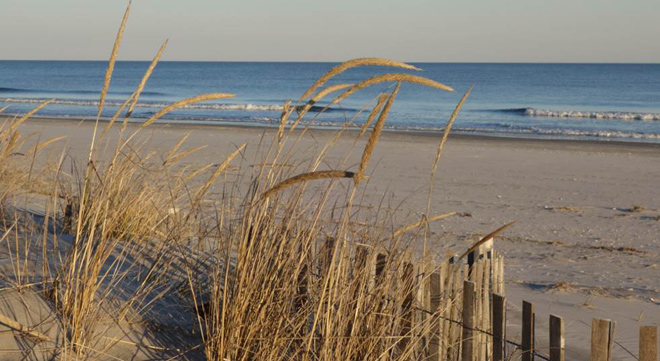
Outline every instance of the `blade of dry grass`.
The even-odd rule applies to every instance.
[[[377,102],[377,103],[373,108],[358,135],[358,139],[359,138],[365,133],[372,122],[378,114],[385,102],[389,97],[389,94],[384,93],[384,94],[379,95]]]
[[[206,145],[202,145],[193,149],[180,153],[175,156],[170,157],[165,160],[163,164],[170,164],[175,163],[188,156],[198,151],[206,148],[207,146]]]
[[[104,77],[104,81],[102,89],[100,95],[99,106],[97,114],[97,118],[100,117],[103,109],[106,97],[110,84],[118,52],[122,39],[126,24],[130,11],[132,0],[130,0],[123,17],[115,40],[106,72]]]
[[[355,180],[356,187],[363,178],[364,180],[364,173],[374,150],[383,128],[391,107],[398,93],[401,83],[399,82],[388,99],[376,123],[369,139],[365,147],[361,160],[358,171],[355,175],[354,181]]]
[[[13,330],[26,335],[37,338],[43,341],[50,341],[51,339],[47,336],[35,330],[25,326],[7,317],[0,315],[0,323],[8,327]]]
[[[356,92],[370,86],[385,82],[403,82],[412,83],[447,91],[452,92],[452,88],[440,83],[424,77],[407,74],[399,74],[392,73],[388,74],[384,74],[375,76],[367,79],[357,84],[346,91],[333,100],[329,105],[333,105],[350,96]]]
[[[318,93],[312,97],[299,113],[293,125],[291,126],[290,131],[293,131],[299,124],[299,123],[312,107],[314,104],[322,99],[326,96],[332,93],[337,91],[342,90],[355,85],[355,84],[346,83],[342,84],[339,84],[327,87],[323,89]]]
[[[108,123],[99,137],[101,139],[103,139],[107,133],[112,127],[118,118],[121,113],[129,103],[131,100],[135,98],[136,94],[135,92],[125,100],[115,112]]]
[[[467,255],[475,250],[480,246],[490,240],[516,222],[514,221],[509,223],[508,223],[485,236],[477,242],[470,247],[464,254],[459,257],[459,260],[463,259]]]
[[[412,70],[422,70],[414,66],[401,62],[377,58],[360,58],[358,59],[350,60],[334,67],[315,82],[301,97],[299,101],[301,102],[312,94],[316,89],[324,84],[333,77],[349,69],[354,67],[371,65],[376,66],[395,67]]]
[[[392,234],[392,238],[396,238],[402,234],[420,226],[421,225],[426,222],[432,222],[441,220],[449,217],[460,213],[456,212],[448,212],[448,213],[437,215],[432,217],[427,220],[425,218],[418,221],[402,227],[395,230]]]
[[[11,131],[15,130],[18,126],[31,117],[46,106],[53,102],[56,99],[51,99],[42,103],[27,113],[22,116],[22,117],[15,121],[11,124],[9,129]]]
[[[222,172],[225,171],[233,159],[246,147],[246,142],[233,152],[219,165],[215,171],[203,186],[198,190],[197,197],[198,201],[202,199],[200,198],[205,194],[208,189]]]
[[[441,140],[438,145],[431,173],[433,176],[436,172],[438,163],[442,153],[442,151],[447,140],[454,123],[463,105],[469,96],[474,86],[470,86],[457,105],[454,110],[443,132],[443,136]]]
[[[125,117],[129,118],[131,115],[148,80],[153,72],[163,53],[168,44],[169,40],[168,38],[162,45],[150,64],[141,81],[136,89],[134,98],[127,111]]]
[[[142,128],[146,127],[150,125],[158,119],[174,110],[185,106],[190,104],[197,103],[210,100],[214,100],[231,97],[235,97],[235,94],[223,93],[211,93],[207,94],[204,94],[181,100],[169,105],[158,112],[142,124]]]
[[[54,138],[47,141],[37,143],[29,152],[31,153],[35,153],[39,152],[50,145],[56,142],[67,138],[67,136],[63,136],[55,138]]]
[[[356,175],[353,172],[336,170],[325,170],[323,171],[318,171],[303,173],[289,178],[279,183],[262,194],[261,199],[265,199],[282,190],[290,187],[296,184],[320,179],[343,178],[352,178]]]
[[[280,118],[279,126],[277,135],[278,143],[280,143],[282,139],[284,131],[284,129],[291,113],[292,113],[293,109],[291,106],[291,102],[290,100],[286,100],[284,105],[283,108]]]

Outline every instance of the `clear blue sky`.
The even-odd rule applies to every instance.
[[[248,61],[338,61],[356,57],[375,56],[407,61],[535,62],[660,62],[660,0],[651,0],[336,0],[134,0],[119,60],[149,60],[167,37],[171,42],[163,60]],[[127,0],[2,0],[0,7],[0,59],[106,60]]]

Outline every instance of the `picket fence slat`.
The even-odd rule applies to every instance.
[[[640,326],[639,343],[639,361],[658,361],[658,347],[657,326]]]
[[[549,329],[549,335],[550,339],[549,344],[550,361],[565,361],[565,345],[564,324],[563,320],[560,316],[550,315]]]
[[[611,361],[611,356],[613,341],[615,323],[609,320],[597,319],[593,319],[592,324],[591,349],[591,361]]]

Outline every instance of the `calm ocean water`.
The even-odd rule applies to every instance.
[[[455,132],[518,137],[641,141],[660,143],[660,64],[509,64],[424,63],[415,65],[425,70],[419,74],[455,88],[456,92],[450,93],[404,83],[389,118],[388,128],[431,132],[441,130],[458,100],[470,84],[474,84],[474,90],[455,125]],[[174,112],[166,119],[184,122],[236,123],[249,125],[272,124],[277,122],[283,102],[287,99],[295,100],[319,77],[332,67],[333,63],[176,62],[161,62],[151,77],[133,117],[142,118],[149,116],[165,105],[179,99],[207,92],[231,92],[238,96],[226,101],[206,103]],[[43,116],[58,117],[93,117],[107,62],[33,61],[0,61],[0,107],[9,106],[5,113],[24,113],[43,100],[54,98],[58,100],[39,113]],[[347,121],[362,122],[366,116],[358,111],[370,103],[380,92],[391,89],[391,84],[382,84],[358,93],[322,114],[309,114],[318,126],[337,126]],[[113,76],[106,116],[131,94],[148,66],[148,62],[119,62]],[[334,79],[331,83],[357,82],[371,76],[397,70],[385,68],[362,67],[350,70]]]

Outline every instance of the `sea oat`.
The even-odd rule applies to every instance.
[[[472,91],[472,85],[469,88],[460,100],[453,112],[443,132],[443,136],[438,146],[431,173],[433,175],[436,171],[438,162],[441,156],[442,150],[447,140],[455,120],[459,114],[460,110]]]
[[[388,99],[389,95],[389,94],[384,93],[379,95],[377,103],[372,110],[369,115],[367,119],[362,127],[358,136],[359,139],[367,130],[373,120],[379,112],[387,99]]]
[[[354,67],[371,65],[376,66],[395,67],[412,70],[422,70],[414,66],[401,62],[386,59],[374,58],[360,58],[348,61],[334,67],[315,82],[301,97],[299,101],[302,101],[313,93],[316,89],[324,84],[333,77],[349,69]]]
[[[115,40],[108,65],[105,75],[104,79],[104,83],[101,91],[99,105],[98,109],[97,118],[101,115],[103,108],[105,100],[109,87],[117,56],[122,39],[125,27],[129,14],[132,0],[130,0],[128,5],[126,9]]]
[[[174,110],[185,106],[191,104],[210,100],[214,100],[236,96],[234,94],[222,93],[211,93],[209,94],[204,94],[181,100],[169,105],[158,112],[141,125],[143,127],[147,127],[158,119]]]
[[[393,81],[413,83],[452,92],[452,88],[440,83],[427,78],[408,74],[395,74],[391,73],[389,74],[378,75],[367,79],[357,84],[346,91],[333,100],[329,105],[333,105],[350,96],[356,92],[370,86],[381,83]]]
[[[450,212],[445,214],[437,215],[432,217],[427,220],[423,219],[398,229],[392,233],[392,238],[395,238],[406,232],[419,226],[426,222],[432,222],[444,219],[451,216],[458,214],[458,212]]]
[[[136,90],[135,93],[134,99],[126,113],[126,117],[130,117],[146,84],[147,81],[151,75],[167,45],[169,40],[166,40],[162,45],[156,55],[153,59]]]
[[[324,171],[317,171],[305,173],[300,174],[287,179],[279,183],[267,191],[263,193],[261,198],[265,199],[278,192],[282,190],[290,187],[296,184],[314,180],[322,179],[339,178],[352,178],[356,175],[353,172],[336,170],[326,170]]]
[[[365,147],[358,170],[354,178],[356,187],[364,177],[364,173],[370,158],[374,150],[381,133],[390,109],[398,93],[401,83],[399,82],[387,101],[376,123],[369,139]]]

